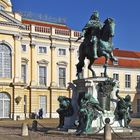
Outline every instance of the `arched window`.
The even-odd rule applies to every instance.
[[[4,44],[0,44],[0,78],[11,78],[11,70],[12,66],[11,59],[11,50],[8,46]]]
[[[10,98],[9,94],[1,92],[0,93],[0,118],[9,118],[10,116]]]

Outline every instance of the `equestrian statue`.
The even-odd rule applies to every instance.
[[[83,36],[84,38],[84,39],[82,43],[80,44],[79,49],[79,56],[78,60],[79,60],[78,64],[76,65],[77,69],[77,76],[79,80],[80,78],[80,74],[82,71],[83,66],[84,68],[84,61],[86,57],[89,61],[88,69],[92,72],[92,76],[96,78],[96,74],[92,67],[92,66],[94,63],[94,61],[100,57],[104,56],[105,57],[104,72],[104,77],[108,77],[107,74],[107,68],[109,60],[109,59],[113,62],[117,62],[117,60],[113,55],[113,46],[112,39],[114,35],[115,25],[114,20],[111,18],[107,18],[104,22],[104,24],[101,23],[99,19],[99,13],[96,11],[94,11],[89,20],[85,26],[82,30],[81,36],[76,40],[76,42],[82,38]]]

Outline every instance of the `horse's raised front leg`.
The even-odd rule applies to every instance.
[[[107,73],[107,69],[109,60],[109,56],[107,54],[105,57],[105,63],[103,67],[104,67],[104,77],[108,77]]]
[[[95,77],[96,77],[96,74],[94,70],[93,71],[93,67],[94,59],[90,59],[90,64],[89,62],[88,69],[92,72],[92,76]]]

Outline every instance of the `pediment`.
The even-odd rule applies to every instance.
[[[21,26],[22,27],[23,26],[21,22],[10,15],[4,11],[0,11],[0,23],[3,24],[7,24]]]
[[[60,61],[56,63],[58,64],[56,65],[67,66],[68,63],[64,61]]]
[[[46,66],[49,62],[47,60],[43,59],[36,62],[39,64],[46,64]]]

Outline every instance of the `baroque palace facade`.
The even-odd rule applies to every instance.
[[[64,96],[71,97],[71,91],[67,89],[67,83],[72,81],[76,79],[76,68],[75,66],[78,61],[78,48],[81,42],[74,42],[80,36],[80,32],[71,29],[64,24],[52,23],[44,21],[37,20],[24,18],[19,14],[12,11],[12,5],[10,0],[0,0],[0,118],[22,119],[29,118],[30,114],[37,112],[41,108],[43,108],[43,116],[49,118],[53,118],[58,117],[56,110],[59,106],[57,99],[60,95]],[[140,52],[136,52],[123,50],[115,49],[114,54],[118,59],[118,63],[114,64],[110,64],[108,70],[108,75],[120,81],[120,92],[123,97],[128,94],[132,96],[133,109],[133,115],[137,117],[140,113],[140,88],[139,84],[140,74]],[[98,76],[101,76],[103,71],[102,64],[104,60],[101,58],[96,61],[95,70]],[[91,73],[87,70],[86,65],[83,73],[84,77],[90,77]]]

